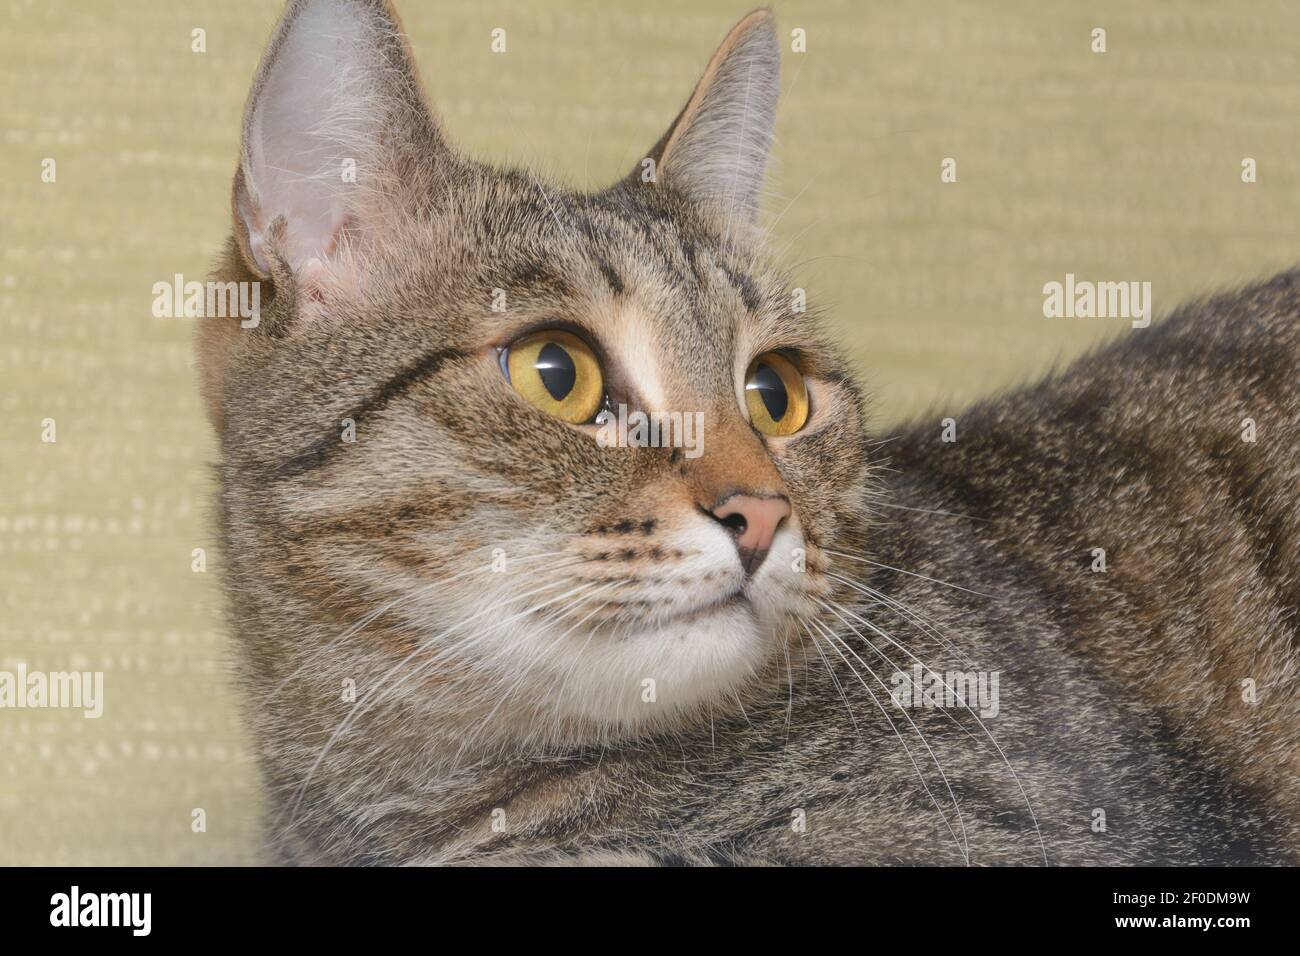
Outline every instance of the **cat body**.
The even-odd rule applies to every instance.
[[[257,328],[207,322],[199,339],[205,398],[218,434],[226,584],[247,714],[269,798],[268,843],[274,860],[299,863],[1271,863],[1293,861],[1300,837],[1295,564],[1300,277],[1291,275],[1183,310],[1036,384],[954,415],[955,442],[929,420],[874,438],[863,427],[867,403],[845,359],[792,300],[790,279],[768,261],[756,215],[776,96],[779,55],[769,13],[750,14],[726,38],[675,123],[625,181],[589,194],[460,158],[424,102],[395,14],[384,2],[301,0],[289,5],[253,84],[234,194],[235,229],[218,277],[270,286]],[[700,415],[704,440],[698,460],[673,447],[603,447],[585,415],[564,416],[585,375],[598,375],[605,406]],[[547,363],[516,364],[529,342],[568,349],[568,380],[520,381]]]

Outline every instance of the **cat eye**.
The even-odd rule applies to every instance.
[[[788,436],[800,430],[807,421],[809,413],[809,399],[803,376],[790,360],[778,352],[766,352],[754,359],[747,371],[745,385],[745,399],[751,422],[757,430],[766,435],[776,437]]]
[[[546,330],[528,334],[504,350],[501,363],[509,381],[516,391],[532,404],[553,416],[571,424],[589,424],[602,406],[605,393],[603,377],[598,359],[590,347],[577,336],[563,330]]]

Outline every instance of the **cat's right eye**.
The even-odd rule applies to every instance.
[[[590,424],[602,405],[605,394],[603,377],[598,358],[590,347],[577,336],[563,330],[547,330],[531,333],[508,346],[502,353],[501,365],[514,389],[529,402],[551,415],[571,424]]]

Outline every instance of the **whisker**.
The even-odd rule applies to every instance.
[[[820,648],[815,635],[810,630],[807,635],[812,639],[814,648],[820,657],[846,708],[855,731],[858,731],[856,718],[837,676],[829,662]]]
[[[576,672],[581,660],[582,655],[595,637],[595,629],[589,632],[586,640],[575,655],[573,662],[563,675],[555,697],[554,709],[557,715],[555,719],[558,721],[558,709],[568,685],[569,681]],[[583,623],[591,617],[608,607],[610,602],[602,601],[595,607],[576,624],[575,628]],[[536,713],[541,704],[534,704],[534,713]],[[616,635],[618,626],[616,623],[614,632]]]
[[[505,702],[522,686],[535,670],[537,660],[543,659],[571,633],[598,611],[607,602],[603,602],[598,607],[591,610],[551,642],[541,651],[536,654],[534,660],[522,666],[522,672],[517,680],[502,694],[493,708],[479,725],[486,725]],[[611,581],[581,595],[581,599],[585,601],[600,593],[618,585],[620,581]],[[570,603],[570,608],[578,606],[579,600]],[[594,635],[594,631],[588,637],[588,644]],[[568,609],[558,616],[563,618]]]
[[[943,646],[961,660],[966,660],[961,651],[949,640],[944,637],[937,629],[921,620],[912,620],[904,606],[881,592],[846,577],[827,571],[828,578],[839,581],[859,593],[863,594],[872,599],[873,604],[886,607],[931,635]]]
[[[926,509],[904,506],[873,499],[872,507],[883,507],[918,513],[950,517],[957,517],[978,522],[989,522],[990,519],[960,513],[934,509]]]
[[[964,858],[969,866],[969,844],[959,803],[937,756],[931,747],[923,732],[906,710],[900,706],[900,711],[916,733],[932,759],[952,799],[962,833],[962,843],[965,847]],[[838,640],[863,666],[888,694],[889,688],[867,663],[841,638],[831,632],[823,622],[822,627],[827,630],[829,636]],[[867,638],[841,617],[842,622],[870,646],[885,663],[897,670],[897,666]]]
[[[1018,775],[1003,750],[975,710],[962,700],[961,705],[973,718],[987,737],[1011,775],[1025,803],[1035,829],[1043,856],[1044,866],[1048,863],[1045,845],[1035,813]],[[839,617],[838,608],[868,627],[895,646],[930,674],[937,676],[944,687],[956,700],[961,700],[943,676],[925,664],[909,650],[870,622],[849,610],[838,605],[831,606],[825,602],[820,602]],[[854,629],[863,639],[867,639]]]
[[[904,710],[903,713],[928,751],[948,789],[954,805],[963,836],[959,838],[949,819],[931,790],[915,758],[898,728],[874,693],[835,644],[836,635],[822,622],[813,620],[829,639],[829,643],[870,696],[903,747],[918,776],[923,789],[944,822],[964,860],[969,866],[969,847],[959,805],[939,762],[920,731]],[[848,645],[844,644],[845,648],[858,659],[878,683],[888,692],[888,688],[873,671]]]
[[[827,553],[857,561],[887,570],[915,577],[944,586],[989,599],[994,599],[995,595],[990,595],[914,572],[908,571],[873,561],[864,557],[849,554],[828,549],[822,549]]]
[[[347,638],[362,630],[376,619],[397,606],[422,597],[435,588],[452,582],[468,574],[481,573],[482,567],[474,566],[463,570],[455,574],[421,586],[413,591],[402,594],[378,608],[370,612],[342,633],[328,642],[305,660],[277,685],[274,692],[278,694],[310,664],[314,662]],[[514,560],[518,562],[559,556],[566,552],[552,552],[544,554],[526,555]]]
[[[387,698],[382,691],[376,701],[359,701],[330,736],[296,793],[289,819],[290,826],[296,817],[297,809],[316,771],[333,745],[348,728],[363,714]],[[384,682],[408,663],[434,640],[438,640],[478,618],[497,609],[496,605],[483,609],[449,628],[429,641],[420,643],[413,651],[382,675],[375,686],[384,688]],[[555,601],[571,596],[580,587],[538,606],[526,609],[490,626],[484,634],[490,633]],[[405,675],[393,685],[384,689],[390,694],[424,672],[423,665]],[[553,582],[521,595],[511,595],[509,600],[519,600],[555,586],[563,586],[563,582]]]
[[[788,745],[794,701],[793,672],[788,642],[784,639],[781,643],[786,667],[788,690],[788,700],[785,721],[785,743]]]

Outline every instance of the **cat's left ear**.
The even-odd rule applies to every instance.
[[[648,156],[653,168],[644,159],[628,178],[634,182],[664,185],[681,191],[693,199],[720,206],[727,215],[739,214],[751,221],[757,217],[764,175],[770,153],[779,88],[780,49],[775,30],[775,20],[769,9],[752,12],[732,28],[711,59],[688,102]]]

